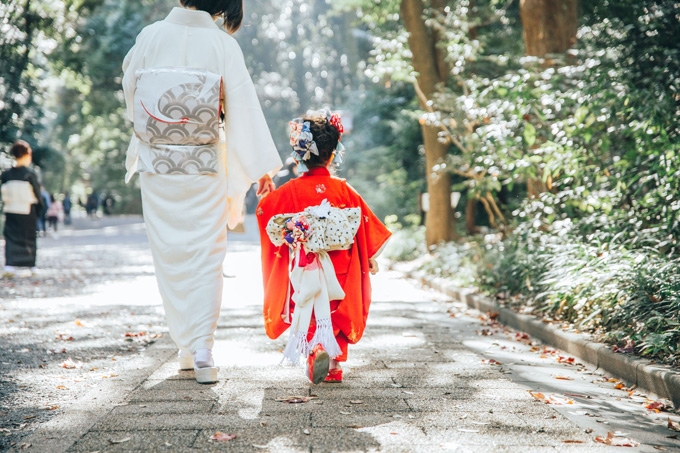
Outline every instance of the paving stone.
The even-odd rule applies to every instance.
[[[123,415],[109,415],[95,425],[92,429],[93,431],[158,430],[174,430],[215,429],[223,431],[228,429],[257,427],[263,423],[267,425],[285,425],[293,427],[310,427],[310,413],[294,414],[287,414],[283,417],[278,417],[267,414],[263,414],[255,419],[247,419],[239,417],[238,408],[234,408],[228,413],[223,411],[219,414],[167,414]]]
[[[98,432],[94,431],[88,433],[76,442],[68,451],[77,452],[91,452],[103,450],[110,452],[149,451],[166,451],[170,452],[181,451],[187,451],[195,443],[199,430],[172,430],[138,431],[126,430],[122,431]]]
[[[163,414],[207,414],[216,411],[218,406],[216,402],[210,401],[193,401],[167,402],[151,401],[149,402],[142,402],[132,403],[116,407],[111,411],[111,415],[124,415]]]

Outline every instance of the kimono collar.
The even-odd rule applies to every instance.
[[[181,25],[205,28],[218,28],[210,14],[204,11],[195,10],[191,10],[175,6],[165,20],[172,23]]]
[[[327,167],[315,167],[308,170],[308,171],[303,174],[306,176],[330,176],[330,172]]]

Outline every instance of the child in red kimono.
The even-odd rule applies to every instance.
[[[307,356],[307,376],[314,382],[342,382],[341,363],[347,360],[348,344],[356,344],[363,336],[371,300],[371,287],[369,274],[378,272],[376,257],[382,250],[391,234],[372,212],[358,193],[344,180],[332,176],[328,166],[340,160],[342,126],[339,116],[324,111],[291,121],[291,142],[302,176],[285,184],[261,200],[256,211],[261,237],[264,289],[264,316],[267,335],[274,340],[291,327],[291,337],[284,356],[295,364],[300,356]]]

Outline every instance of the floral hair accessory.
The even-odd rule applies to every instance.
[[[290,143],[294,150],[295,157],[299,160],[307,160],[312,153],[318,156],[319,151],[311,132],[309,121],[304,121],[300,118],[297,118],[289,123],[290,127]]]
[[[338,131],[340,135],[340,139],[341,141],[342,135],[344,132],[344,128],[342,124],[341,117],[336,113],[331,114],[331,112],[327,110],[327,118],[328,122],[334,126]]]
[[[319,155],[319,151],[310,128],[310,121],[305,121],[301,118],[296,118],[289,123],[290,131],[290,143],[294,150],[291,155],[297,163],[299,171],[303,173],[307,172],[308,168],[304,162],[310,158],[311,154]],[[338,143],[332,159],[337,166],[342,163],[341,153],[345,148],[340,141],[344,132],[344,128],[342,124],[341,117],[336,113],[332,113],[326,109],[316,112],[321,116],[326,118],[329,124],[336,128],[340,135]]]

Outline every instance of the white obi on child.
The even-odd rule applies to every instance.
[[[335,250],[346,250],[351,248],[361,220],[361,208],[333,208],[326,199],[320,205],[306,208],[303,212],[292,214],[279,214],[269,220],[266,230],[270,239],[275,246],[288,245],[293,252],[294,256],[290,280],[294,291],[292,298],[296,306],[291,325],[291,330],[288,344],[284,352],[284,359],[295,365],[299,363],[300,355],[308,355],[316,344],[321,344],[331,357],[338,357],[342,352],[335,338],[331,320],[330,301],[344,299],[345,294],[337,279],[334,266],[327,252]],[[317,324],[315,334],[311,341],[307,341],[308,330],[314,312]],[[284,317],[289,318],[288,300]]]

